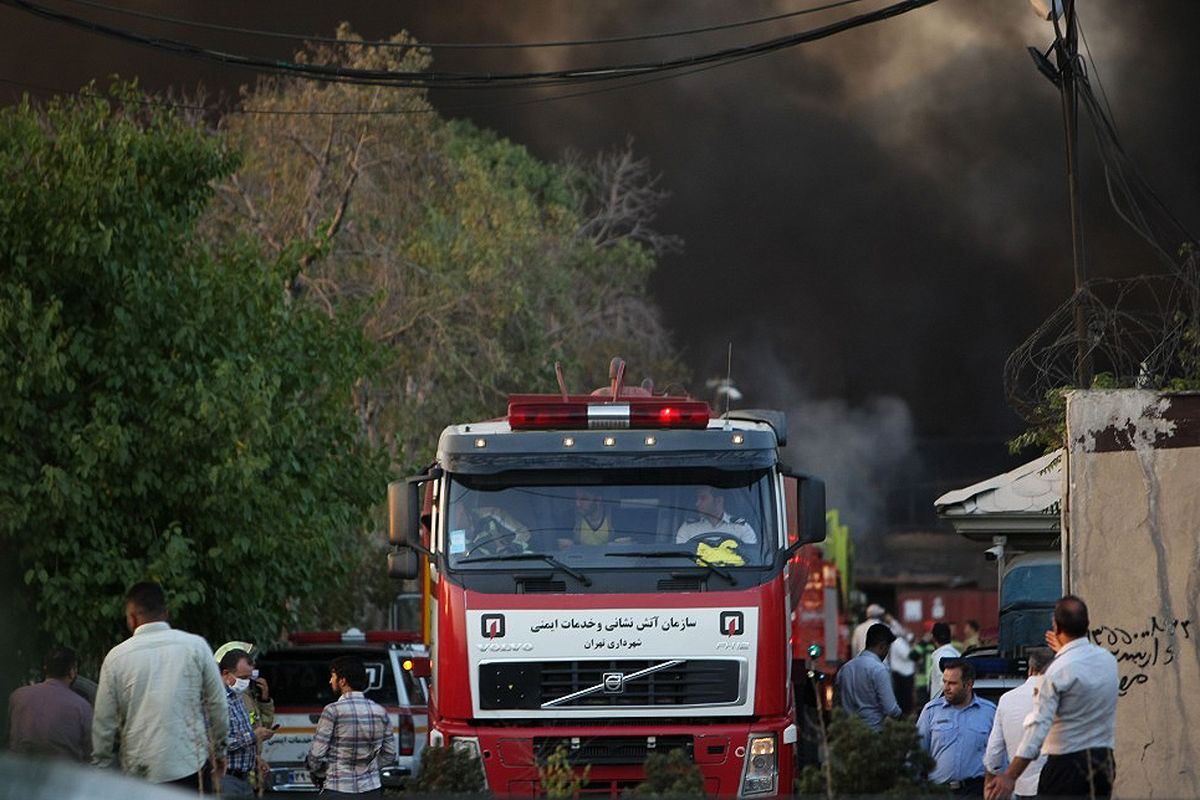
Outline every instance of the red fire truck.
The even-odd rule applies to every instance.
[[[513,395],[505,419],[448,426],[441,435],[435,464],[423,473],[389,487],[390,570],[393,577],[422,580],[429,597],[427,622],[432,678],[429,700],[430,744],[466,748],[480,755],[490,790],[500,795],[535,796],[540,793],[538,769],[561,744],[574,767],[590,766],[585,794],[613,796],[643,780],[647,754],[682,749],[703,773],[710,796],[766,797],[791,794],[798,745],[793,614],[809,577],[804,545],[825,538],[824,484],[780,464],[778,450],[786,441],[786,419],[777,411],[739,410],[713,417],[706,403],[622,385],[623,365],[615,359],[612,386],[591,395],[553,395]]]

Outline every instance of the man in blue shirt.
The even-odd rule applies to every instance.
[[[884,716],[900,718],[902,711],[895,697],[890,669],[883,661],[895,636],[886,624],[876,623],[868,629],[865,642],[865,649],[847,663],[838,671],[835,681],[839,704],[849,712],[861,718],[875,730],[880,730]]]
[[[970,662],[960,659],[946,661],[942,676],[942,694],[926,704],[919,718],[917,727],[923,748],[934,758],[936,765],[930,777],[934,782],[946,785],[957,797],[982,797],[984,792],[984,769],[983,758],[997,708],[991,701],[973,695],[975,671]]]

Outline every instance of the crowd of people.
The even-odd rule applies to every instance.
[[[979,645],[980,624],[972,618],[964,623],[964,637],[962,641],[952,641],[950,625],[942,621],[927,626],[919,639],[880,605],[872,603],[866,607],[864,620],[855,627],[851,637],[851,657],[856,659],[867,647],[867,634],[875,625],[881,625],[891,633],[888,645],[879,658],[887,670],[894,697],[902,716],[907,716],[941,693],[942,672],[938,667],[943,659],[960,657],[967,650]]]
[[[929,778],[956,795],[1001,800],[1011,797],[1109,797],[1115,772],[1113,753],[1118,677],[1116,660],[1109,651],[1088,642],[1088,609],[1080,598],[1068,595],[1057,602],[1046,647],[1028,653],[1028,679],[994,703],[976,694],[973,662],[960,656],[980,630],[978,624],[968,625],[968,639],[956,647],[947,624],[937,623],[918,642],[879,606],[872,606],[852,637],[853,657],[836,676],[837,703],[878,731],[887,719],[915,715],[918,738],[935,763]],[[150,582],[134,585],[126,595],[126,620],[131,636],[110,650],[102,664],[93,706],[71,688],[79,670],[76,654],[58,645],[45,654],[45,681],[17,689],[10,698],[10,744],[14,752],[118,767],[128,775],[227,797],[252,797],[264,790],[263,742],[274,736],[274,706],[266,680],[257,673],[250,643],[230,642],[213,652],[203,638],[171,627],[162,587]],[[323,796],[381,796],[380,765],[396,760],[396,745],[386,710],[363,695],[369,680],[361,659],[343,656],[330,664],[330,684],[339,698],[322,711],[305,764]]]
[[[126,622],[132,636],[111,649],[104,659],[92,704],[71,687],[78,673],[78,659],[72,649],[56,645],[47,652],[44,663],[45,681],[16,689],[10,697],[9,743],[14,752],[30,756],[60,758],[121,771],[149,782],[186,788],[204,795],[253,798],[266,788],[262,743],[274,736],[274,705],[267,680],[257,673],[253,644],[232,641],[213,651],[202,637],[172,628],[162,587],[146,581],[133,586],[126,595]],[[339,698],[324,708],[306,761],[321,796],[381,797],[380,766],[396,760],[396,744],[386,709],[363,696],[369,680],[361,659],[346,656],[330,663],[330,684]]]
[[[854,657],[837,672],[835,693],[840,706],[878,731],[887,717],[900,718],[909,715],[900,699],[920,697],[921,683],[911,678],[924,672],[928,695],[919,704],[916,726],[921,745],[935,762],[929,778],[957,796],[1003,800],[1010,797],[1109,797],[1115,772],[1113,755],[1116,703],[1119,685],[1116,661],[1112,654],[1088,641],[1089,620],[1086,604],[1076,596],[1065,596],[1056,603],[1052,629],[1046,633],[1047,647],[1029,651],[1026,682],[1001,696],[998,704],[974,693],[976,669],[951,640],[948,624],[933,624],[927,642],[912,645],[905,631],[879,605],[868,608],[867,618],[852,634]],[[979,625],[969,625],[963,651],[978,643]]]

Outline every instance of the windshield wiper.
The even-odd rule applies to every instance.
[[[680,557],[698,562],[726,581],[731,585],[737,585],[735,577],[728,571],[719,567],[714,563],[695,553],[685,550],[655,550],[651,551],[611,552],[604,554],[609,557],[636,557],[657,558]]]
[[[535,560],[541,560],[553,566],[577,580],[584,586],[592,586],[592,581],[587,576],[564,563],[554,556],[548,553],[532,552],[516,553],[489,555],[483,555],[459,559],[457,565],[465,564],[502,561]]]

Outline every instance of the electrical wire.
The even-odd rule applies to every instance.
[[[1167,247],[1184,241],[1195,241],[1186,227],[1170,210],[1154,191],[1122,144],[1106,97],[1101,101],[1093,90],[1091,76],[1081,63],[1077,70],[1076,83],[1091,125],[1103,167],[1110,203],[1118,216],[1148,244],[1161,259],[1175,271],[1180,265]],[[1174,231],[1175,240],[1169,246],[1163,243],[1164,235],[1157,232],[1148,215],[1149,210],[1156,211]],[[1094,62],[1086,48],[1085,39],[1085,50],[1089,61]]]
[[[864,0],[838,0],[807,8],[761,17],[688,29],[613,37],[563,41],[507,42],[399,42],[380,40],[349,40],[318,36],[309,36],[195,21],[114,6],[92,0],[64,0],[78,5],[113,13],[186,27],[289,41],[320,44],[390,48],[423,48],[433,50],[480,50],[558,48],[638,42],[684,37],[735,29],[784,20],[838,8],[857,3]]]
[[[298,75],[304,78],[334,82],[405,87],[474,88],[500,86],[547,86],[594,81],[606,81],[734,61],[757,56],[824,38],[864,25],[895,17],[937,1],[933,0],[902,0],[892,5],[821,27],[748,45],[667,60],[536,72],[502,73],[463,73],[368,70],[303,63],[220,52],[177,40],[146,36],[61,13],[26,0],[0,0],[2,4],[45,19],[124,41],[185,56],[273,73]]]
[[[232,115],[301,116],[322,117],[395,116],[415,114],[448,114],[519,107],[579,98],[639,87],[705,72],[726,64],[710,64],[665,75],[657,75],[639,79],[627,79],[622,82],[569,92],[497,102],[448,105],[411,109],[282,109],[235,107],[226,108],[219,105],[200,105],[177,102],[157,97],[147,97],[134,101],[148,107],[160,107],[186,111]],[[70,90],[59,90],[0,77],[0,82],[53,94],[66,94],[80,98],[95,97],[102,95]],[[748,57],[730,60],[727,64],[749,59]]]

